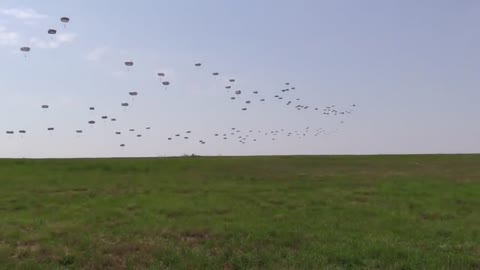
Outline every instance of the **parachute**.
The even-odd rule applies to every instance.
[[[165,81],[162,83],[165,87],[165,91],[167,88],[170,84],[170,82],[166,81]]]
[[[127,71],[129,71],[129,67],[131,67],[135,64],[134,63],[133,61],[127,61],[123,63],[125,64],[126,67],[127,65]]]
[[[57,30],[53,29],[49,29],[47,32],[48,34],[52,36],[52,40],[53,38],[53,34],[54,36],[57,32]]]
[[[27,52],[28,54],[31,50],[31,48],[29,47],[22,47],[21,46],[20,51],[24,53],[24,57],[27,58]]]
[[[165,73],[161,72],[158,72],[157,75],[159,78],[161,83],[162,82],[162,78],[166,77],[165,76]]]
[[[165,77],[165,73],[160,72],[158,74],[157,72],[157,76],[161,79],[159,80],[162,81],[162,78]]]

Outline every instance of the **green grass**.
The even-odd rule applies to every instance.
[[[0,160],[0,269],[480,269],[480,155],[433,155],[425,156],[238,157],[146,159],[52,160]]]

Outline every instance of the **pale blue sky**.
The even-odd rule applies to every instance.
[[[64,157],[177,155],[187,153],[207,155],[294,154],[445,153],[480,152],[480,2],[471,0],[455,1],[430,0],[304,1],[262,0],[230,1],[211,0],[197,1],[120,0],[116,1],[73,0],[66,1],[3,0],[0,4],[0,89],[3,100],[0,110],[0,157]],[[279,137],[276,142],[260,136],[256,143],[239,144],[231,139],[227,141],[215,140],[211,135],[226,132],[233,126],[243,130],[302,130],[307,126],[339,131],[334,134],[302,139]],[[290,97],[299,97],[313,107],[358,105],[353,114],[346,117],[326,117],[311,110],[299,112],[272,98],[287,80],[298,88]],[[231,101],[223,86],[229,77],[237,78],[236,88],[250,93],[256,90],[270,101],[262,105],[254,102],[247,112],[240,111],[242,105]],[[131,134],[116,136],[112,133],[130,128],[143,129],[151,125],[151,131],[142,130],[142,140]],[[188,130],[193,130],[192,140],[167,142],[166,138]],[[133,106],[124,112],[120,106],[120,102],[131,102],[128,91],[139,91]],[[166,91],[154,75],[164,71],[172,84]],[[118,123],[101,123],[100,115],[119,118]],[[26,129],[29,134],[9,136],[4,131]],[[33,47],[26,59],[18,50],[22,46]],[[50,28],[58,28],[57,38],[51,39],[45,32]],[[70,16],[71,22],[65,27],[58,21],[61,16]],[[122,63],[132,59],[136,65],[128,71]],[[94,128],[87,126],[88,119],[99,122]],[[200,71],[192,65],[199,61],[205,64]],[[57,130],[50,135],[45,129],[53,125]],[[39,107],[48,103],[51,107],[46,113]],[[85,133],[80,136],[74,134],[75,129],[83,129]],[[221,72],[220,78],[211,77],[211,72]],[[90,105],[98,108],[94,113],[87,111]],[[205,139],[208,144],[200,145],[198,139]],[[128,145],[120,150],[119,143]]]

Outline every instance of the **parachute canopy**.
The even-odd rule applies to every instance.
[[[60,21],[64,23],[67,23],[71,20],[67,17],[62,17],[61,16]]]
[[[55,35],[57,32],[58,31],[54,29],[50,29],[46,32],[51,35]]]
[[[134,65],[133,61],[126,61],[125,64],[127,67],[130,67]]]
[[[30,50],[30,47],[22,47],[21,46],[20,51],[25,52],[30,52],[31,48]]]

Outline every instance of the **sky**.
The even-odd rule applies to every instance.
[[[282,0],[181,0],[177,1],[139,0],[96,1],[92,0],[47,1],[27,0],[1,0],[0,7],[0,91],[3,101],[0,107],[0,158],[165,156],[189,154],[212,155],[364,154],[457,153],[480,153],[480,2],[472,0],[453,1],[441,0],[368,0],[364,1]],[[235,139],[220,140],[213,137],[214,133],[226,133],[234,128],[241,130],[275,130],[296,131],[321,128],[328,133],[320,136],[292,137],[278,136],[277,140],[259,136],[257,142],[238,143]],[[322,108],[333,105],[340,109],[356,104],[352,114],[334,117],[310,110],[298,111],[284,104],[287,99],[299,97],[306,105]],[[234,88],[245,93],[239,101],[232,101],[224,86],[229,78],[236,78]],[[285,85],[288,81],[297,89],[282,101],[272,99]],[[166,138],[192,130],[189,140]],[[172,85],[164,87],[157,75],[161,71]],[[265,103],[255,102],[252,91],[267,99]],[[117,118],[117,122],[101,121],[101,115]],[[241,111],[243,101],[252,101],[247,111]],[[32,48],[26,55],[18,49],[24,45]],[[53,38],[46,33],[51,28],[59,30]],[[60,22],[62,15],[70,18],[68,25]],[[119,105],[128,101],[131,105],[126,111]],[[133,99],[127,94],[135,90],[140,94]],[[134,67],[127,68],[123,62],[132,60]],[[43,104],[51,106],[47,111],[40,108]],[[55,132],[48,132],[46,127],[55,127]],[[80,135],[74,133],[77,128],[85,132]],[[122,136],[115,136],[114,131],[123,131]],[[87,123],[91,120],[98,122],[93,127]],[[93,112],[88,110],[91,105],[97,109]],[[5,134],[10,130],[15,131],[14,135]],[[202,62],[201,69],[193,65]],[[22,128],[27,134],[17,134]],[[127,131],[135,127],[135,134]]]

